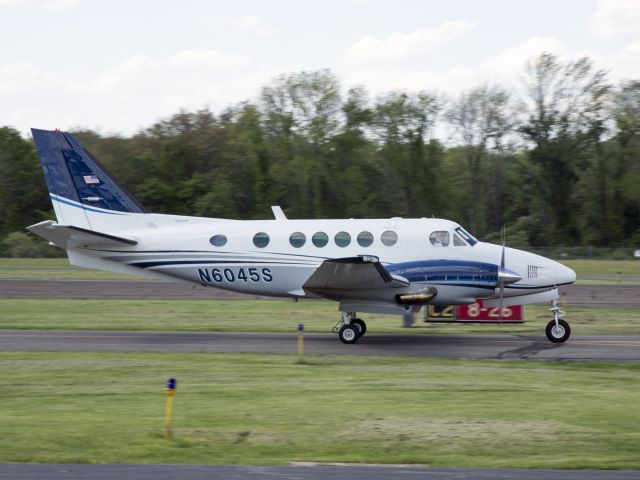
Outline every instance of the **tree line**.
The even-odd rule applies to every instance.
[[[344,94],[335,74],[326,70],[281,75],[262,88],[258,100],[230,106],[216,115],[208,107],[198,111],[181,111],[129,137],[103,135],[91,130],[74,131],[75,136],[152,212],[243,219],[271,218],[270,205],[280,205],[290,218],[328,218],[439,217],[457,221],[481,238],[495,240],[504,224],[510,244],[524,247],[553,245],[640,246],[640,79],[614,83],[586,57],[566,62],[547,52],[528,62],[522,83],[510,87],[486,83],[449,97],[425,91],[416,92],[392,91],[372,99],[364,86],[353,87]],[[24,239],[24,226],[53,216],[33,143],[6,126],[0,129],[0,234],[5,254]]]

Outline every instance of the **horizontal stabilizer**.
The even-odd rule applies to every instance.
[[[111,247],[133,246],[138,243],[136,240],[90,230],[76,226],[64,225],[59,225],[53,221],[49,220],[31,226],[26,229],[30,231],[54,244],[56,246],[63,249],[94,246]]]
[[[367,256],[349,258],[325,260],[303,285],[304,292],[326,298],[340,299],[347,298],[359,298],[363,292],[369,292],[382,289],[387,290],[409,286],[410,282],[403,277],[390,274],[379,261],[376,257]]]

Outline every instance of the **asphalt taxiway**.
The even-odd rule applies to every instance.
[[[267,479],[290,480],[325,480],[329,478],[333,480],[388,480],[397,478],[404,480],[497,480],[501,479],[522,480],[640,480],[640,471],[630,471],[501,469],[448,469],[417,466],[339,464],[295,464],[297,465],[266,467],[234,466],[172,465],[0,465],[0,480],[109,480],[116,479],[157,480],[262,480]]]
[[[305,354],[318,354],[433,357],[438,358],[570,360],[640,362],[640,335],[608,336],[575,335],[564,344],[553,344],[543,336],[491,335],[381,334],[367,334],[355,345],[346,345],[340,342],[335,334],[305,333]],[[279,333],[199,333],[96,331],[1,330],[0,335],[0,351],[124,352],[231,353],[267,353],[294,354],[296,350],[296,335]]]
[[[216,288],[180,283],[128,280],[36,280],[0,279],[0,298],[38,297],[43,298],[108,298],[143,299],[199,299],[203,300],[222,299],[251,299],[268,298],[254,295],[247,295],[223,290]],[[640,308],[640,285],[625,285],[609,284],[607,285],[570,285],[561,287],[562,298],[568,305],[585,306]]]

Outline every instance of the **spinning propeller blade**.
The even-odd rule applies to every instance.
[[[505,261],[506,239],[506,228],[503,224],[501,235],[502,239],[502,247],[500,269],[501,272],[505,269]],[[499,320],[502,321],[503,319],[503,311],[504,289],[505,284],[503,279],[500,283],[500,291],[499,296],[500,300],[499,309]]]
[[[505,257],[506,237],[506,228],[503,224],[502,233],[501,231],[502,248],[501,261],[500,266],[501,270],[505,268]]]

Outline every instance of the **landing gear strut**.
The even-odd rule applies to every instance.
[[[563,343],[570,337],[571,331],[569,324],[561,318],[566,314],[559,307],[558,299],[552,301],[552,306],[550,309],[553,314],[553,319],[546,325],[546,336],[551,342],[558,343]]]
[[[356,312],[342,312],[342,317],[339,323],[338,335],[341,341],[346,344],[354,344],[366,333],[366,323],[362,320],[356,317]]]

